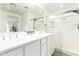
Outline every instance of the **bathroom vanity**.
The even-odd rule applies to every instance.
[[[3,33],[6,35],[2,38],[4,38],[4,40],[0,38],[0,56],[51,56],[52,55],[54,51],[54,47],[53,34],[49,33],[35,32],[34,34],[30,34],[28,35],[27,33],[23,32],[16,32],[18,33],[13,33],[15,34],[11,33],[6,34],[8,33]],[[6,36],[7,35],[9,36]]]

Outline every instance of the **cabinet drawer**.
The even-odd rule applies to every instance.
[[[40,56],[40,41],[36,41],[30,44],[25,46],[25,56]]]
[[[41,40],[41,45],[47,44],[46,43],[46,38],[42,39]]]

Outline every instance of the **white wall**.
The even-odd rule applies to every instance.
[[[67,17],[61,17],[60,19],[61,21],[55,23],[55,38],[54,36],[55,42],[55,48],[64,50],[65,51],[72,53],[77,54],[79,55],[79,34],[78,25],[76,24],[79,24],[79,15],[75,14],[73,15],[75,16]]]
[[[62,44],[63,50],[73,53],[78,54],[79,56],[79,31],[78,27],[79,21],[79,15],[77,15],[70,17],[66,17],[66,19],[62,21],[62,37],[63,41],[62,39]]]
[[[25,14],[21,16],[21,25],[22,31],[28,31],[33,30],[33,20],[30,19],[34,19],[34,15],[30,13],[25,13]]]
[[[44,19],[38,19],[36,22],[35,27],[37,28],[34,30],[39,31],[46,31],[45,23]]]
[[[28,30],[28,17],[27,13],[21,16],[21,22],[20,29],[21,27],[21,32],[23,32]]]
[[[54,22],[53,27],[54,25],[54,32],[53,30],[54,36],[53,34],[54,40],[54,47],[58,49],[62,49],[62,37],[61,24],[61,19],[63,18],[53,18]]]

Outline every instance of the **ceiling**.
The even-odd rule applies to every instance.
[[[79,3],[48,3],[36,4],[22,3],[12,3],[14,4],[7,3],[3,3],[2,4],[1,3],[2,9],[7,10],[7,11],[15,13],[21,15],[28,13],[30,13],[36,16],[40,16],[44,14],[49,15],[60,12],[67,10],[74,9],[78,9],[79,7]]]
[[[63,11],[75,9],[79,8],[79,3],[57,3],[59,4],[55,3],[49,3],[47,4],[43,4],[44,9],[47,11],[48,11],[49,14],[53,13],[51,14],[61,12]]]

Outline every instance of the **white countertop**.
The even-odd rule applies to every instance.
[[[19,37],[15,39],[11,39],[1,40],[0,38],[0,53],[1,53],[7,50],[18,47],[25,44],[28,44],[34,41],[39,40],[45,37],[52,35],[51,33],[44,33],[40,34],[38,33],[34,33],[36,34],[26,35],[22,35],[24,34],[19,35]]]

